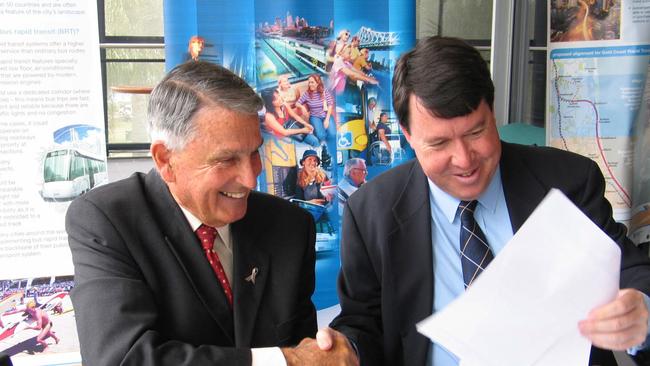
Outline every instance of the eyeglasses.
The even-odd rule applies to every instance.
[[[363,173],[367,174],[368,172],[366,168],[352,168],[352,170],[358,170],[362,172]]]

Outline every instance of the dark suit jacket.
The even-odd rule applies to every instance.
[[[341,250],[342,269],[339,278],[339,295],[342,311],[331,325],[346,334],[357,345],[362,365],[400,365],[415,366],[424,365],[430,341],[417,332],[414,325],[431,314],[433,299],[433,284],[430,206],[428,182],[419,163],[415,160],[393,169],[365,184],[348,200],[343,219]],[[636,288],[650,295],[650,260],[625,237],[626,231],[623,225],[614,222],[610,205],[603,196],[605,183],[597,165],[588,158],[551,148],[538,148],[502,143],[503,149],[500,166],[504,191],[513,231],[517,231],[533,210],[551,188],[559,188],[590,218],[621,246],[622,252],[621,286]],[[597,351],[592,353],[593,364],[608,365],[614,362],[611,352]]]
[[[233,281],[234,305],[232,311],[193,231],[159,175],[154,171],[147,174],[137,173],[124,180],[97,188],[73,201],[67,213],[66,225],[75,268],[75,287],[71,292],[84,364],[93,366],[138,365],[249,365],[251,361],[250,347],[285,346],[297,344],[303,337],[314,336],[316,331],[316,318],[311,296],[314,289],[315,235],[313,219],[307,212],[279,198],[256,192],[249,194],[247,216],[231,225],[233,244]],[[255,284],[244,280],[255,266],[259,269]]]

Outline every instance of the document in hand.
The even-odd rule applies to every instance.
[[[586,317],[590,310],[614,299],[618,290],[620,265],[620,248],[558,190],[552,189],[508,243],[467,291],[445,308],[417,324],[418,331],[459,357],[461,366],[525,366],[588,365],[590,342],[579,334],[578,322]]]

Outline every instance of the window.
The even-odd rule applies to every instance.
[[[69,159],[68,160],[67,150],[59,150],[48,153],[44,162],[44,183],[64,181],[68,180],[68,166],[67,166]]]
[[[150,37],[154,38],[163,36],[163,1],[159,0],[99,0],[105,4],[102,8],[104,11],[105,36],[112,37],[123,37],[127,38],[136,37]]]
[[[105,91],[108,122],[108,139],[109,145],[120,145],[125,146],[129,144],[146,145],[149,141],[146,125],[146,111],[150,89],[164,76],[164,51],[160,49],[138,49],[112,48],[105,50],[106,87]]]
[[[146,108],[148,101],[148,92],[165,75],[163,27],[163,2],[159,0],[98,0],[99,25],[102,66],[102,75],[105,97],[105,121],[109,156],[116,156],[122,151],[148,150],[149,140],[146,124]]]
[[[548,0],[497,1],[491,0],[478,0],[474,1],[416,0],[416,35],[418,39],[435,35],[452,36],[464,39],[476,47],[491,64],[492,74],[495,86],[495,113],[498,124],[521,122],[543,127],[545,123],[546,85],[546,64],[547,12]],[[492,39],[492,32],[498,36]]]
[[[84,159],[76,154],[72,156],[70,175],[70,179],[71,181],[78,178],[85,176],[87,174],[85,170]]]
[[[541,127],[545,127],[546,93],[546,69],[547,47],[547,0],[540,1],[526,0],[515,3],[514,34],[521,34],[520,38],[515,36],[513,42],[510,99],[509,122],[521,122]]]
[[[457,37],[465,40],[477,48],[489,63],[491,52],[491,43],[493,0],[458,1],[430,0],[417,0],[416,5],[416,39],[437,35]]]

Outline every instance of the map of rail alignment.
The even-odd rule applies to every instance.
[[[617,220],[629,220],[629,209],[632,205],[630,188],[632,183],[633,139],[632,133],[643,92],[646,70],[650,53],[650,46],[623,46],[615,47],[568,49],[556,49],[551,52],[549,70],[549,76],[551,80],[549,99],[549,145],[589,157],[598,163],[606,179],[606,196],[613,208]],[[645,62],[640,62],[639,57],[645,58]]]

